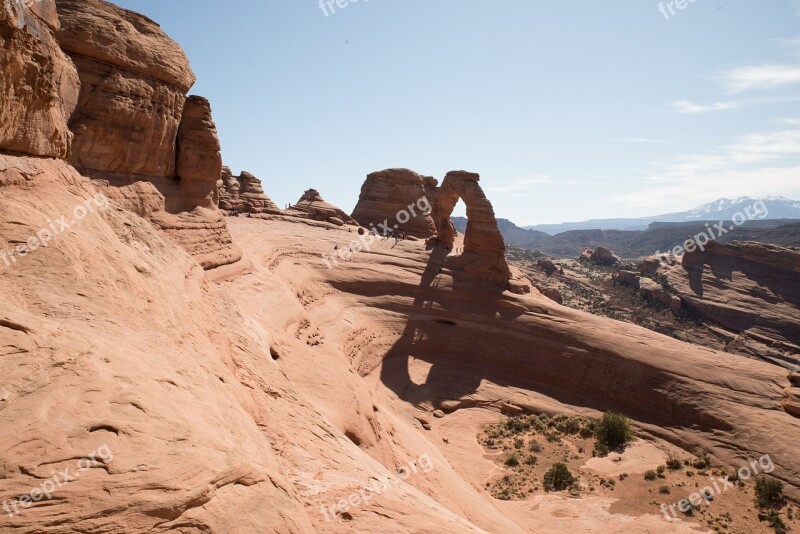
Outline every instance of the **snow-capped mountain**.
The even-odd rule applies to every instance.
[[[739,213],[744,213],[749,220],[746,209],[753,210],[753,206],[758,202],[762,202],[767,209],[767,216],[762,219],[791,219],[800,220],[800,201],[793,200],[783,197],[770,196],[758,199],[745,196],[734,199],[723,198],[697,207],[688,211],[641,218],[600,219],[578,222],[529,226],[524,228],[539,231],[554,235],[565,231],[598,229],[603,230],[644,230],[653,222],[686,222],[730,220]]]

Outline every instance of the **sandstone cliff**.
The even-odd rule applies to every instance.
[[[56,34],[59,44],[75,64],[80,80],[80,90],[76,108],[69,122],[74,138],[69,160],[81,173],[96,180],[109,196],[129,209],[142,209],[136,193],[143,190],[139,183],[151,183],[156,189],[147,188],[146,205],[140,215],[149,216],[209,269],[241,259],[241,251],[233,244],[221,214],[217,210],[217,184],[221,176],[220,146],[208,101],[200,97],[185,97],[195,79],[183,50],[163,32],[157,24],[143,16],[99,0],[59,0],[57,7],[60,27]]]
[[[24,154],[60,158],[65,158],[69,153],[73,136],[68,127],[67,123],[77,103],[79,84],[77,72],[71,60],[62,51],[53,34],[60,27],[53,0],[41,0],[24,9],[19,2],[3,2],[0,6],[0,101],[0,149]]]
[[[733,334],[731,340],[740,352],[788,365],[800,365],[800,253],[778,246],[758,243],[738,242],[723,244],[713,241],[705,245],[705,252],[699,249],[685,254],[681,263],[668,267],[660,267],[658,272],[667,277],[670,287],[682,302],[682,307],[690,313],[717,324]]]

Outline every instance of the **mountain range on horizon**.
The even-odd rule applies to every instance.
[[[683,212],[676,212],[641,218],[622,218],[594,219],[576,222],[566,222],[555,224],[543,224],[520,227],[526,230],[543,232],[552,236],[564,232],[576,230],[612,230],[635,231],[645,230],[654,222],[685,223],[713,220],[730,220],[738,213],[760,201],[767,207],[768,215],[763,218],[768,220],[779,219],[800,219],[800,201],[794,200],[781,196],[777,197],[769,196],[757,199],[745,196],[734,199],[722,198]]]

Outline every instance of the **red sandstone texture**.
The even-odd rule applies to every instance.
[[[217,172],[217,146],[206,102],[182,97],[192,80],[175,47],[152,21],[96,0],[58,1],[63,45],[76,60],[82,84],[71,157],[66,126],[72,83],[63,84],[51,32],[59,26],[48,1],[18,13],[3,7],[0,30],[4,87],[4,128],[0,146],[0,244],[4,253],[30,242],[32,236],[104,192],[112,201],[105,209],[94,210],[24,254],[0,256],[0,430],[0,499],[15,501],[58,473],[89,461],[81,475],[17,514],[0,512],[0,532],[243,532],[500,533],[605,531],[691,533],[690,517],[669,523],[659,516],[655,493],[645,495],[642,509],[612,510],[613,501],[584,493],[580,499],[542,493],[516,503],[494,500],[484,486],[497,468],[475,439],[481,429],[507,413],[530,411],[598,416],[607,409],[627,413],[657,461],[676,447],[731,469],[769,452],[790,497],[799,498],[800,473],[797,377],[774,365],[697,347],[634,326],[566,308],[537,293],[518,295],[497,286],[509,276],[492,209],[473,173],[450,173],[435,191],[434,216],[415,221],[434,237],[438,226],[444,245],[428,246],[424,240],[377,241],[335,270],[322,267],[319,257],[355,235],[349,229],[296,217],[230,219],[230,232],[205,185]],[[751,279],[790,302],[794,260],[780,250],[742,253]],[[686,263],[690,290],[698,275],[706,296],[732,261],[724,250]],[[459,197],[465,201],[472,225],[464,238],[447,232],[449,212]],[[124,129],[126,123],[166,137],[143,141],[152,151],[149,160]],[[350,498],[374,480],[397,479],[369,500]],[[758,255],[767,254],[781,275],[765,281]],[[433,193],[431,180],[420,177],[402,195]],[[367,220],[397,206],[378,193]],[[398,471],[423,457],[429,467],[401,480]],[[48,114],[27,103],[56,94]],[[731,269],[730,292],[751,287]],[[241,262],[235,242],[243,245],[248,262]],[[33,55],[52,68],[32,68]],[[775,329],[788,338],[792,328]]]

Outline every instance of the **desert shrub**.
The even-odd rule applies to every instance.
[[[565,420],[559,421],[556,427],[561,433],[573,435],[576,434],[580,431],[582,425],[580,419],[576,418],[569,418]]]
[[[512,453],[507,457],[505,461],[505,465],[511,467],[515,467],[520,465],[519,457],[516,453]]]
[[[505,423],[505,429],[514,434],[521,433],[525,432],[531,428],[530,424],[526,418],[517,417],[513,417],[508,419]]]
[[[664,474],[666,469],[664,465],[659,465],[656,470],[657,474],[659,477],[660,478],[664,478]]]
[[[535,466],[538,462],[538,460],[535,456],[531,455],[528,455],[530,456],[527,456],[524,463],[527,465]]]
[[[776,534],[788,534],[788,528],[781,518],[777,513],[772,512],[767,515],[765,521],[775,530]]]
[[[666,462],[666,467],[671,471],[676,471],[681,470],[683,466],[681,461],[677,457],[670,453]]]
[[[573,485],[577,480],[571,473],[566,465],[562,463],[556,463],[544,474],[543,483],[545,490],[550,491],[561,491],[567,489]]]
[[[785,505],[785,498],[783,495],[783,483],[773,479],[762,478],[756,481],[755,493],[756,501],[759,508],[766,509],[778,510]]]
[[[661,487],[660,485],[659,491],[660,493],[665,495],[670,494],[670,489],[668,486],[664,485],[662,485]]]
[[[652,481],[656,480],[657,476],[657,473],[653,470],[647,470],[644,474],[644,479],[648,481]]]
[[[520,438],[518,438],[514,440],[514,447],[517,449],[521,449],[524,445],[524,440]]]
[[[597,425],[595,430],[595,434],[598,444],[603,445],[608,450],[615,450],[621,448],[628,442],[632,440],[634,436],[629,420],[625,416],[611,412],[606,412],[601,420]]]
[[[710,465],[710,460],[707,456],[702,458],[701,458],[694,461],[691,465],[696,469],[700,470],[708,468]]]
[[[529,445],[529,449],[533,452],[537,453],[541,451],[541,445],[537,442],[539,441],[531,441]]]

